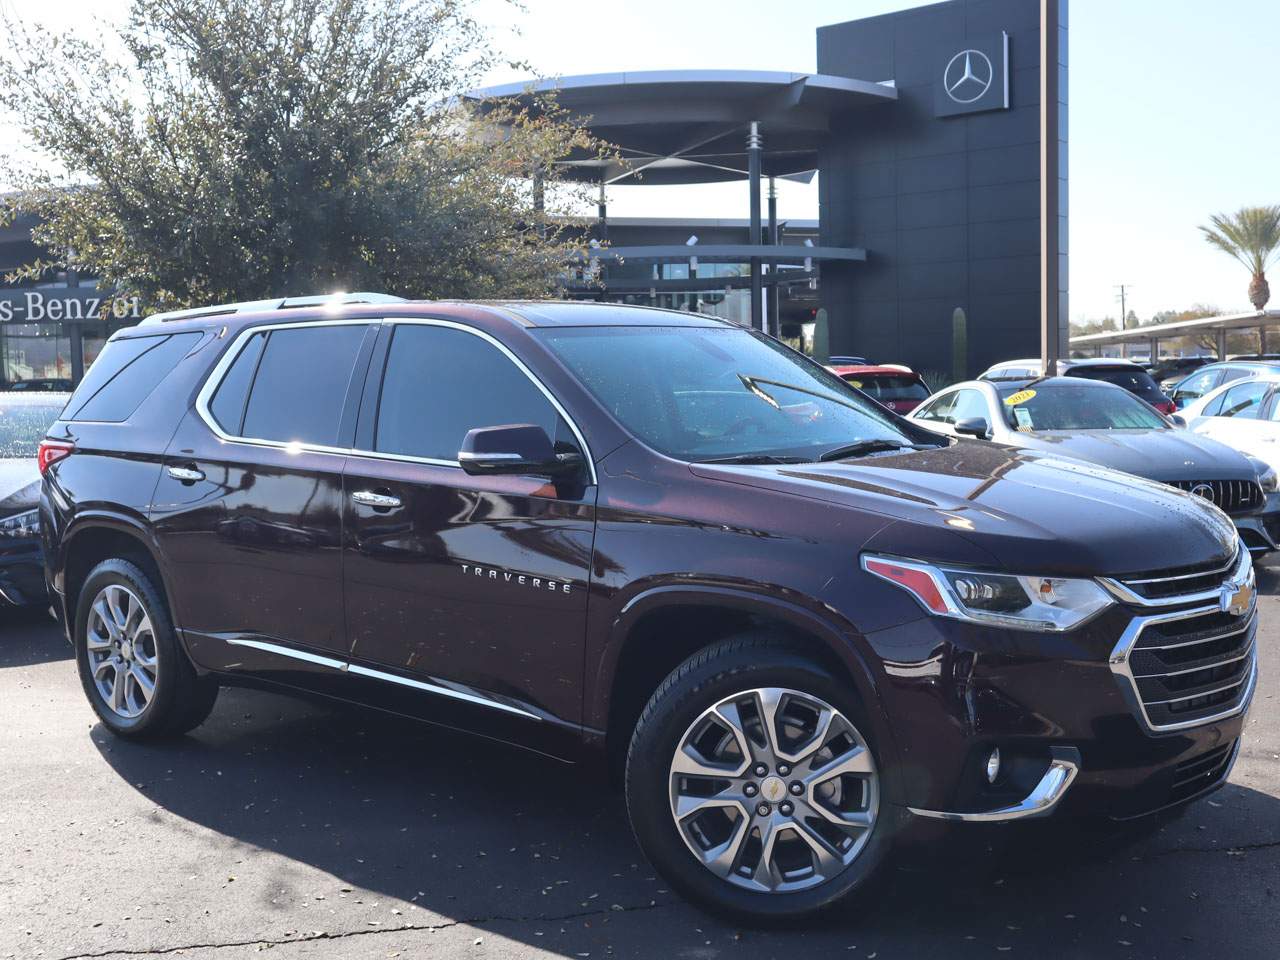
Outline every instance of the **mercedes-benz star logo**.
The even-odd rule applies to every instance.
[[[944,87],[950,99],[960,104],[969,104],[978,100],[990,89],[994,76],[994,71],[991,61],[984,52],[974,49],[967,49],[955,55],[948,64],[944,72]]]
[[[1213,503],[1215,502],[1215,493],[1213,488],[1210,484],[1204,483],[1197,483],[1191,488],[1190,493],[1195,496],[1199,497]]]

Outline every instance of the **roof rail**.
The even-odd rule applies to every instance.
[[[145,326],[180,320],[219,316],[247,312],[259,312],[284,309],[329,305],[394,303],[405,302],[405,298],[387,294],[371,292],[354,292],[271,299],[214,305],[152,314],[142,320],[138,325]]]

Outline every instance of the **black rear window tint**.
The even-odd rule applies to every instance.
[[[104,349],[68,406],[71,412],[66,419],[82,421],[121,422],[129,418],[177,364],[198,342],[202,335],[197,332],[158,337],[134,338],[112,342]]]
[[[1153,402],[1158,402],[1164,398],[1158,386],[1149,374],[1145,370],[1126,368],[1096,367],[1087,366],[1068,369],[1066,376],[1108,382],[1122,387],[1132,393]]]
[[[237,356],[219,385],[209,406],[210,413],[222,429],[230,434],[239,435],[242,429],[247,398],[266,339],[266,334],[258,334],[250,339]]]
[[[248,438],[333,446],[336,442],[346,395],[357,354],[366,331],[366,324],[273,330],[269,336],[250,392],[241,435]]]

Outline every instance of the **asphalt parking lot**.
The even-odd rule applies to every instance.
[[[1276,957],[1280,942],[1280,574],[1263,570],[1260,644],[1263,674],[1231,784],[1175,821],[1134,832],[1044,824],[985,828],[957,827],[899,862],[859,911],[787,931],[758,931],[717,922],[674,897],[642,859],[626,825],[621,798],[596,776],[505,747],[368,712],[249,691],[225,691],[211,719],[186,739],[162,745],[132,745],[106,735],[83,698],[67,645],[47,618],[17,618],[0,629],[0,957],[93,958],[168,956],[236,960],[269,950],[277,958],[516,957],[974,957]]]

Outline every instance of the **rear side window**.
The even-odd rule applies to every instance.
[[[250,389],[240,435],[246,438],[334,446],[337,440],[343,408],[356,358],[367,328],[364,324],[276,329],[269,334]]]
[[[199,341],[202,334],[194,332],[166,336],[123,339],[109,343],[98,357],[68,405],[67,419],[81,421],[121,422],[129,418],[160,382]]]
[[[456,461],[463,439],[470,429],[511,424],[541,425],[553,441],[566,439],[567,427],[561,428],[559,414],[536,385],[501,351],[478,336],[451,328],[422,325],[399,325],[395,330],[384,374],[375,437],[376,451],[439,460]]]
[[[209,406],[210,412],[215,420],[223,430],[232,435],[240,435],[243,427],[245,410],[249,393],[267,337],[266,333],[253,336],[241,350],[219,385]]]

